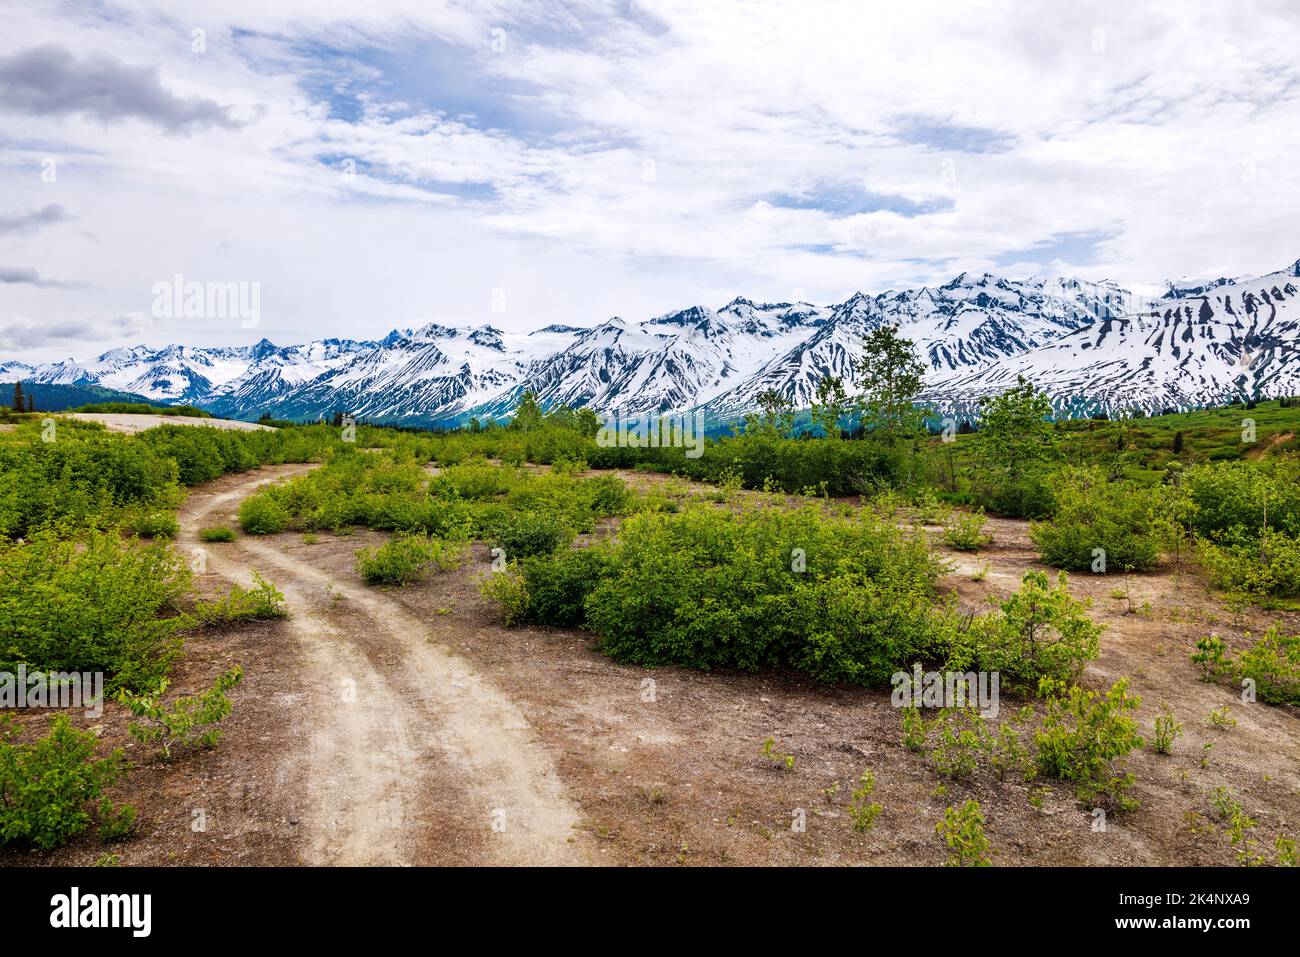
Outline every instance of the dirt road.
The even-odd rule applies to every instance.
[[[67,417],[83,421],[101,423],[110,431],[132,434],[163,425],[197,426],[210,427],[238,431],[271,431],[270,426],[236,420],[169,415],[105,413],[66,413]]]
[[[515,703],[438,639],[437,625],[404,609],[384,592],[342,582],[296,558],[281,542],[243,537],[234,543],[204,545],[197,538],[201,527],[230,522],[238,503],[262,485],[312,468],[300,465],[267,469],[217,482],[193,493],[180,514],[182,549],[199,549],[208,574],[249,585],[255,568],[283,591],[291,612],[289,624],[300,654],[308,700],[284,720],[300,721],[301,749],[287,757],[279,775],[281,792],[300,811],[301,857],[306,863],[411,865],[445,863],[554,864],[585,863],[589,857],[582,834],[575,830],[578,814],[543,747]]]

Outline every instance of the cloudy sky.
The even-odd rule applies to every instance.
[[[0,49],[0,358],[84,358],[119,344],[291,342],[328,335],[364,338],[432,320],[526,330],[556,321],[590,325],[616,314],[637,319],[696,303],[717,306],[740,294],[759,300],[839,301],[851,294],[943,281],[964,269],[1014,276],[1060,272],[1129,282],[1272,271],[1300,257],[1300,8],[1289,2],[947,2],[616,0],[388,0],[142,0],[23,3],[5,5]],[[154,315],[154,285],[180,274],[188,281],[259,283],[260,323],[254,329],[234,318],[171,319]]]

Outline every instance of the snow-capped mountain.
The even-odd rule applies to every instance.
[[[979,397],[1005,390],[1020,374],[1048,392],[1059,412],[1076,414],[1137,409],[1148,411],[1225,403],[1242,397],[1295,395],[1300,393],[1300,261],[1285,270],[1254,278],[1222,279],[1189,285],[1171,284],[1164,296],[1122,315],[1107,316],[1003,361],[930,381],[926,397],[940,406],[969,410]]]
[[[841,376],[849,393],[856,391],[863,336],[873,328],[896,325],[928,369],[925,399],[940,409],[970,413],[980,397],[1007,388],[1022,374],[1049,393],[1060,411],[1080,414],[1104,410],[1182,408],[1248,396],[1300,394],[1299,263],[1261,277],[1171,281],[1158,299],[1139,298],[1112,283],[1065,279],[1016,281],[991,275],[960,275],[943,285],[852,296],[840,304],[758,303],[740,297],[716,309],[700,305],[640,321],[613,318],[595,325],[554,324],[530,333],[432,323],[416,329],[396,329],[377,341],[325,339],[282,348],[264,339],[252,345],[209,349],[184,346],[115,348],[90,361],[65,360],[34,367],[17,359],[0,363],[0,377],[56,384],[95,384],[160,400],[192,402],[225,416],[315,419],[343,409],[368,419],[429,424],[508,416],[525,390],[533,390],[542,406],[589,406],[604,414],[670,413],[702,408],[713,421],[728,421],[755,409],[758,395],[773,389],[799,408],[808,407],[823,375]]]

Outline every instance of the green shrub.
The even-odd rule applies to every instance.
[[[850,519],[823,516],[815,506],[792,512],[775,506],[735,515],[697,504],[675,514],[639,513],[626,520],[612,549],[613,567],[586,599],[586,622],[600,637],[602,650],[619,660],[646,665],[676,663],[698,668],[737,667],[750,670],[783,662],[822,679],[872,684],[886,683],[894,671],[928,655],[946,639],[946,619],[932,609],[938,566],[919,537],[910,537],[868,513]]]
[[[527,558],[517,564],[512,571],[489,576],[483,583],[484,593],[501,604],[508,624],[523,622],[570,627],[582,626],[585,622],[585,603],[588,596],[615,567],[615,560],[608,545],[595,545],[585,548],[561,549],[551,554]]]
[[[1008,479],[992,482],[982,477],[972,485],[972,500],[982,507],[995,514],[1010,518],[1041,519],[1053,514],[1056,506],[1052,485],[1046,473],[1035,472],[1012,480]]]
[[[1217,540],[1225,534],[1238,541],[1255,539],[1267,528],[1274,528],[1295,538],[1300,536],[1300,461],[1277,459],[1260,461],[1248,461],[1196,466],[1185,471],[1182,483],[1194,506],[1192,526],[1202,538]]]
[[[137,535],[144,538],[162,538],[171,539],[176,537],[179,533],[179,527],[176,517],[170,513],[160,512],[138,515],[130,524],[131,530]]]
[[[973,708],[944,708],[932,722],[930,727],[935,743],[929,755],[935,770],[940,776],[952,779],[967,779],[977,771],[980,754],[985,749],[987,733],[982,716]]]
[[[1197,640],[1196,651],[1190,658],[1191,662],[1202,665],[1202,681],[1212,681],[1224,671],[1230,662],[1226,655],[1226,645],[1220,637],[1213,633]]]
[[[1300,598],[1300,540],[1276,529],[1268,529],[1253,540],[1239,540],[1219,543],[1201,540],[1201,557],[1209,572],[1213,584],[1232,595],[1263,603],[1271,597],[1284,598]]]
[[[276,534],[286,530],[290,523],[290,514],[277,498],[267,492],[261,492],[241,502],[238,513],[240,525],[246,533],[256,535]]]
[[[1155,718],[1155,736],[1153,742],[1153,748],[1157,753],[1168,754],[1172,751],[1173,742],[1182,734],[1182,725],[1177,720],[1171,711],[1166,707],[1163,713]]]
[[[1254,680],[1257,698],[1268,703],[1300,705],[1300,635],[1284,635],[1279,625],[1275,625],[1259,639],[1242,652],[1232,667],[1237,679],[1247,678]]]
[[[521,470],[497,467],[480,460],[446,468],[430,482],[430,492],[435,495],[457,497],[472,500],[489,499],[504,495],[520,481],[522,476]]]
[[[236,666],[218,677],[210,689],[198,695],[175,698],[168,706],[160,701],[170,685],[167,679],[160,679],[153,691],[139,694],[123,690],[118,695],[118,700],[139,720],[128,725],[131,735],[143,743],[159,742],[164,759],[170,759],[174,747],[212,747],[218,743],[223,734],[217,726],[231,713],[232,707],[226,693],[242,681],[242,668]]]
[[[947,523],[951,516],[951,509],[939,501],[933,489],[925,486],[913,496],[912,504],[915,511],[915,520],[919,523],[925,525],[942,525]]]
[[[0,442],[0,539],[28,537],[41,530],[81,531],[89,527],[106,527],[114,511],[127,508],[170,508],[179,502],[176,463],[136,440],[121,436],[94,435],[78,437],[78,430],[60,426],[60,440],[48,443],[35,438],[27,444]]]
[[[847,809],[855,831],[862,832],[870,830],[883,808],[881,804],[870,800],[875,788],[875,780],[871,770],[865,770],[861,775],[858,787],[851,794],[851,800]]]
[[[898,569],[886,568],[874,578],[852,571],[819,580],[798,583],[784,601],[772,601],[771,615],[779,615],[765,630],[781,627],[798,638],[788,657],[795,667],[823,681],[881,685],[913,661],[943,657],[951,633],[950,622],[941,609],[933,607],[932,582],[922,570],[904,565]],[[777,650],[781,647],[779,632],[772,643]]]
[[[1127,483],[1108,481],[1100,469],[1067,469],[1060,474],[1056,489],[1056,511],[1050,522],[1031,524],[1030,535],[1045,563],[1073,570],[1091,570],[1097,557],[1095,549],[1103,549],[1106,568],[1113,570],[1149,570],[1155,567],[1160,557],[1160,537],[1156,520],[1160,507],[1160,489],[1147,489]]]
[[[926,749],[928,728],[919,707],[913,706],[901,708],[901,739],[903,746],[914,753],[922,753]]]
[[[480,581],[480,590],[483,595],[498,606],[505,624],[511,626],[533,620],[529,603],[529,597],[524,579],[518,565],[512,565],[506,569],[486,576]]]
[[[988,762],[998,781],[1003,781],[1008,773],[1020,774],[1026,780],[1031,780],[1036,774],[1036,769],[1027,748],[1023,745],[1019,731],[1008,722],[1000,726],[995,734],[985,735],[985,747],[988,753]],[[1022,721],[1031,711],[1027,706],[1019,717]]]
[[[202,529],[199,534],[202,541],[212,543],[231,542],[235,540],[235,534],[233,530],[225,526],[219,526]]]
[[[966,630],[957,635],[948,666],[959,671],[975,670],[1000,673],[1000,681],[1006,686],[1036,687],[1041,677],[1070,681],[1078,677],[1087,662],[1098,657],[1101,628],[1087,616],[1087,603],[1070,598],[1066,573],[1061,572],[1054,588],[1045,572],[1026,573],[1019,591],[999,603],[999,610],[989,615],[975,618]]]
[[[719,485],[729,473],[735,475],[740,486],[752,489],[770,488],[787,493],[800,493],[812,486],[831,496],[862,494],[879,486],[897,483],[904,465],[900,452],[877,442],[817,438],[786,440],[765,434],[754,433],[708,442],[698,458],[687,458],[683,447],[642,448],[621,446],[592,446],[584,454],[593,469],[632,469],[645,462],[659,471]]]
[[[457,567],[463,555],[465,543],[463,539],[443,539],[418,534],[414,535],[400,535],[375,549],[363,548],[356,552],[358,570],[367,584],[401,586],[419,580],[432,571],[439,571]]]
[[[166,416],[177,416],[199,418],[212,418],[211,413],[190,405],[159,406],[142,403],[112,402],[87,404],[67,411],[78,413],[123,414],[146,414]]]
[[[223,625],[255,620],[267,620],[287,617],[288,613],[283,594],[254,570],[252,574],[256,586],[250,589],[235,583],[225,597],[213,602],[201,601],[196,603],[192,614],[196,620],[205,625]]]
[[[1137,807],[1137,801],[1126,794],[1133,783],[1133,776],[1114,763],[1134,749],[1144,747],[1145,741],[1137,734],[1137,723],[1130,713],[1140,705],[1140,697],[1127,695],[1127,679],[1118,680],[1104,695],[1043,677],[1039,692],[1046,698],[1047,711],[1042,727],[1035,735],[1038,769],[1045,775],[1073,782],[1080,800],[1090,802],[1103,797],[1111,799],[1121,811]]]
[[[0,847],[15,841],[28,843],[43,849],[59,846],[88,827],[91,821],[88,805],[100,798],[104,790],[120,778],[126,767],[125,757],[120,749],[101,759],[94,758],[95,736],[90,732],[76,730],[65,714],[53,717],[48,735],[28,744],[15,743],[10,715],[0,716]]]
[[[106,797],[102,797],[98,808],[99,826],[99,839],[105,843],[113,843],[123,841],[133,833],[136,827],[138,812],[134,806],[127,804],[116,806]]]
[[[986,521],[982,507],[970,512],[956,512],[951,517],[944,535],[944,542],[956,550],[976,552],[989,544],[992,538],[982,532]]]
[[[83,545],[57,539],[52,533],[41,533],[24,545],[0,545],[0,670],[14,671],[21,662],[30,670],[106,672],[110,688],[142,686],[164,675],[180,649],[185,619],[178,615],[164,617],[188,589],[191,576],[183,561],[162,541],[143,543],[124,541],[116,533],[91,533]]]
[[[957,807],[948,807],[945,811],[943,820],[936,826],[936,832],[942,837],[950,852],[946,865],[959,867],[972,866],[977,867],[990,866],[991,862],[989,855],[990,843],[984,832],[985,819],[978,802],[972,799]]]
[[[574,531],[562,519],[546,513],[523,512],[508,515],[496,523],[493,530],[493,544],[503,550],[507,559],[521,559],[551,553],[569,544],[574,536]]]

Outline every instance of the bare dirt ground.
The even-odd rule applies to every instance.
[[[140,766],[114,795],[142,805],[141,834],[117,848],[123,863],[290,863],[941,864],[946,851],[933,831],[945,808],[973,797],[981,802],[997,864],[1232,864],[1236,853],[1220,834],[1195,832],[1186,813],[1206,814],[1214,787],[1229,786],[1259,823],[1253,836],[1269,846],[1278,833],[1300,833],[1300,724],[1295,710],[1243,702],[1232,687],[1203,683],[1188,659],[1198,638],[1212,630],[1231,640],[1277,622],[1300,629],[1300,616],[1252,609],[1234,614],[1213,597],[1193,566],[1136,576],[1072,575],[1071,592],[1091,599],[1093,617],[1106,625],[1100,659],[1088,668],[1084,683],[1100,688],[1128,675],[1145,734],[1166,704],[1186,729],[1169,756],[1141,750],[1128,758],[1140,809],[1107,817],[1105,830],[1061,781],[996,781],[983,770],[969,783],[945,782],[900,743],[899,716],[886,691],[820,685],[796,674],[701,673],[678,668],[643,669],[619,665],[600,654],[591,635],[574,630],[502,627],[478,586],[491,567],[487,546],[476,543],[463,567],[400,590],[368,589],[354,571],[354,550],[386,536],[362,530],[353,535],[282,535],[207,546],[209,591],[258,570],[284,591],[294,616],[288,621],[196,635],[176,678],[177,690],[195,690],[237,660],[248,672],[220,747],[163,765],[124,737],[124,719],[112,704],[102,723],[105,741],[125,744]],[[953,563],[943,585],[973,607],[1013,592],[1027,569],[1040,568],[1024,522],[989,519],[992,546],[975,556],[949,552],[937,543],[939,528],[921,529]],[[222,480],[193,493],[181,516],[186,550],[202,526],[231,523],[237,503],[260,483],[307,468],[286,466]],[[882,812],[871,831],[855,832],[844,806],[865,769],[873,771]],[[32,860],[86,864],[105,849],[91,838]],[[713,492],[659,476],[623,473],[634,484],[685,496]],[[766,737],[796,759],[792,770],[775,767],[759,754]],[[1219,730],[1208,724],[1210,710],[1227,705],[1238,726]],[[210,810],[207,832],[190,830],[194,807]],[[1004,718],[1021,703],[1003,699]]]
[[[137,433],[162,425],[200,426],[240,431],[270,430],[271,427],[237,420],[170,415],[106,413],[64,413],[66,417],[88,422],[97,422],[102,424],[110,431],[126,433]]]

